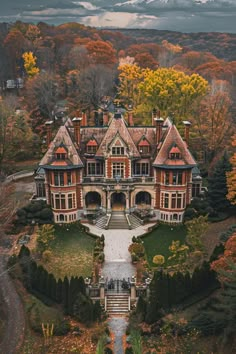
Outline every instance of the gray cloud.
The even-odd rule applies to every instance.
[[[236,0],[108,0],[93,0],[89,1],[69,0],[7,0],[4,4],[0,4],[0,21],[9,21],[13,22],[17,20],[32,22],[44,21],[53,24],[57,24],[72,21],[77,21],[88,25],[100,27],[106,26],[113,27],[148,28],[163,29],[190,32],[208,31],[231,32],[236,33],[235,18],[236,20]]]

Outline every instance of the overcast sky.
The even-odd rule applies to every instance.
[[[0,0],[0,22],[14,22],[18,20],[25,22],[32,22],[36,23],[41,21],[56,25],[67,22],[79,22],[87,25],[99,27],[146,28],[162,29],[186,32],[208,32],[212,31],[236,33],[236,0],[94,0],[88,1],[66,0]]]

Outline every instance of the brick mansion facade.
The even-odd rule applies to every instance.
[[[134,126],[132,111],[128,111],[127,122],[119,111],[115,112],[111,118],[106,110],[103,114],[103,126],[88,126],[85,114],[72,120],[68,118],[64,125],[60,126],[53,140],[51,134],[51,122],[46,122],[48,149],[39,165],[39,171],[44,172],[36,177],[37,197],[46,197],[47,203],[51,205],[56,223],[69,223],[99,212],[106,214],[112,213],[113,210],[121,210],[128,215],[138,209],[148,210],[158,221],[182,223],[185,207],[191,202],[192,194],[197,195],[201,187],[201,179],[198,174],[197,165],[188,148],[189,122],[185,121],[185,138],[182,138],[177,128],[169,118],[164,121],[157,112],[153,112],[152,126]]]

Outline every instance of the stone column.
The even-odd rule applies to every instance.
[[[131,296],[130,294],[131,298],[131,302],[133,300],[136,300],[136,279],[133,275],[131,278],[130,285],[131,283]]]
[[[100,292],[100,300],[104,300],[105,298],[105,281],[103,276],[101,276],[99,280]]]

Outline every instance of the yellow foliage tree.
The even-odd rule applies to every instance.
[[[231,203],[231,204],[236,205],[236,152],[234,152],[234,153],[230,160],[232,166],[232,170],[228,172],[226,172],[227,184],[228,191],[227,198]],[[236,145],[236,133],[233,137],[232,141],[232,145],[235,149]]]
[[[36,63],[36,59],[37,59],[33,54],[32,52],[26,52],[24,53],[23,53],[22,57],[24,61],[24,67],[26,72],[29,77],[33,77],[37,74],[39,73],[39,68],[37,68]]]
[[[144,79],[138,86],[141,96],[149,107],[151,112],[153,108],[158,106],[162,113],[163,118],[171,113],[175,114],[176,118],[184,118],[189,113],[192,108],[192,104],[199,98],[203,97],[206,93],[208,88],[208,82],[198,74],[187,75],[183,72],[175,70],[171,68],[160,68],[156,70],[145,70]]]
[[[144,70],[139,67],[138,65],[130,63],[126,63],[126,64],[121,65],[118,67],[119,73],[119,96],[124,103],[128,105],[131,104],[136,108],[140,103],[141,99],[140,94],[139,85],[142,81],[144,77]]]

